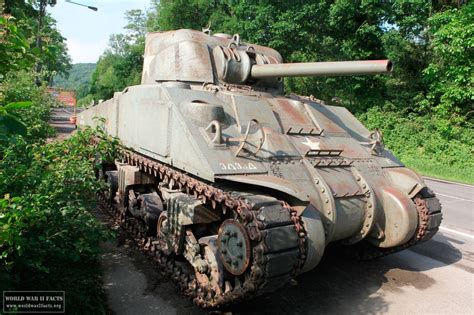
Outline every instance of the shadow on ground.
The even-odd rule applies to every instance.
[[[298,277],[298,286],[285,287],[268,296],[252,300],[229,309],[235,314],[312,314],[316,313],[329,314],[343,314],[347,313],[356,314],[378,314],[387,312],[390,306],[384,299],[384,292],[401,291],[403,287],[412,286],[419,290],[424,290],[435,284],[435,280],[421,272],[442,267],[458,262],[462,257],[462,253],[448,242],[448,239],[443,236],[439,236],[435,239],[409,249],[430,259],[424,264],[418,263],[416,269],[412,267],[413,263],[405,260],[406,256],[403,252],[371,261],[355,261],[342,254],[339,247],[329,247],[319,265],[313,270]]]
[[[343,254],[340,248],[333,246],[328,247],[323,259],[315,269],[298,277],[298,285],[292,286],[288,285],[270,295],[261,297],[224,309],[216,313],[251,314],[346,314],[378,314],[387,312],[390,306],[384,298],[384,294],[400,291],[405,287],[410,286],[422,291],[435,284],[435,280],[421,272],[441,267],[458,262],[462,257],[462,253],[450,243],[451,239],[439,234],[434,239],[410,249],[411,255],[403,252],[372,261],[356,261]],[[104,273],[104,287],[107,294],[109,306],[113,314],[205,314],[205,311],[195,306],[190,300],[183,296],[177,287],[172,282],[160,275],[157,269],[147,256],[138,250],[123,230],[118,227],[116,239],[103,244],[102,248],[101,263]],[[102,221],[112,225],[111,219],[100,210],[96,210],[95,215]]]
[[[285,287],[268,296],[261,297],[221,310],[237,314],[297,314],[332,313],[377,314],[387,312],[390,306],[384,299],[384,292],[401,290],[406,286],[412,286],[420,290],[428,288],[436,282],[420,271],[441,267],[458,261],[462,256],[460,252],[447,242],[430,241],[417,247],[416,252],[432,255],[431,247],[436,246],[445,253],[449,251],[450,255],[444,255],[442,261],[430,260],[430,264],[416,270],[409,267],[409,262],[404,262],[400,253],[373,261],[355,261],[340,253],[337,247],[330,247],[318,267],[312,271],[298,277],[298,285]],[[122,231],[116,240],[105,245],[102,259],[105,270],[105,285],[111,309],[118,314],[138,313],[143,314],[152,313],[167,314],[171,313],[182,314],[204,314],[204,311],[193,305],[191,301],[181,295],[178,289],[168,280],[162,277],[147,257],[136,249]]]

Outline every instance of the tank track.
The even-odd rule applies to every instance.
[[[354,245],[349,248],[349,253],[359,260],[370,260],[382,257],[401,251],[418,244],[430,240],[435,235],[438,230],[442,220],[441,207],[440,203],[433,192],[427,187],[425,187],[412,199],[416,207],[418,214],[418,225],[414,237],[404,244],[390,248],[383,248],[377,247],[364,240]]]
[[[215,187],[164,164],[127,150],[121,150],[120,155],[125,162],[158,179],[172,189],[178,189],[207,203],[214,209],[221,207],[223,212],[232,211],[235,219],[244,226],[252,242],[252,261],[250,269],[244,276],[233,278],[234,284],[226,281],[222,293],[217,294],[210,285],[204,286],[197,281],[194,269],[172,254],[167,256],[160,248],[157,241],[150,237],[146,237],[146,228],[141,220],[125,215],[125,211],[116,204],[111,204],[103,193],[99,193],[99,204],[123,226],[136,241],[138,247],[152,258],[162,272],[175,282],[185,295],[189,297],[199,306],[205,308],[217,308],[277,290],[298,275],[305,262],[307,246],[306,232],[298,215],[287,203],[268,196],[226,191]],[[361,260],[369,260],[389,255],[430,239],[438,230],[441,220],[441,207],[437,198],[428,188],[424,188],[412,199],[418,211],[419,223],[414,237],[405,244],[391,248],[379,248],[366,241],[362,241],[350,247],[350,254]],[[281,242],[278,231],[283,231],[298,245],[280,247],[272,245]],[[295,231],[288,235],[289,229]]]
[[[307,246],[306,234],[302,222],[297,214],[287,203],[265,195],[258,195],[247,193],[227,192],[196,179],[180,171],[161,163],[130,151],[121,151],[121,156],[126,163],[136,166],[142,171],[153,176],[171,188],[179,189],[210,204],[214,209],[221,207],[223,212],[232,210],[234,219],[244,226],[252,244],[252,263],[244,275],[234,277],[233,282],[226,281],[222,293],[217,294],[211,285],[203,286],[196,278],[194,269],[173,255],[166,255],[159,247],[157,239],[146,237],[146,228],[141,220],[125,215],[125,211],[116,204],[110,203],[103,193],[99,193],[99,205],[111,215],[132,235],[140,249],[152,257],[162,272],[169,276],[194,303],[203,308],[216,308],[273,291],[281,287],[298,275],[305,261]]]

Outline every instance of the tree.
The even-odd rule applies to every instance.
[[[188,0],[190,1],[161,1],[154,7],[157,11],[153,16],[156,20],[154,26],[162,30],[185,28],[200,29],[209,25],[216,32],[240,33],[242,40],[272,47],[279,51],[286,62],[328,61],[335,60],[380,59],[384,57],[383,40],[383,19],[387,6],[385,2],[374,1],[370,2],[358,0],[316,1],[305,0],[293,1],[211,1]],[[386,98],[384,78],[380,76],[356,76],[341,78],[294,78],[286,80],[287,92],[295,92],[308,95],[312,94],[324,99],[331,100],[335,95],[353,110],[363,110],[369,106],[382,102]]]
[[[152,8],[155,12],[151,14],[152,19],[148,25],[150,29],[155,30],[163,30],[161,31],[172,30],[181,28],[190,29],[201,29],[201,27],[205,27],[209,21],[209,17],[211,14],[213,8],[219,5],[225,5],[223,1],[189,0],[181,0],[177,1],[169,0],[159,0],[161,1],[152,0]]]
[[[121,34],[115,34],[110,37],[108,49],[102,55],[99,59],[96,69],[92,76],[89,92],[84,98],[88,100],[87,103],[92,99],[98,100],[111,98],[114,92],[123,90],[127,86],[139,84],[141,77],[146,28],[147,19],[144,13],[140,10],[132,10],[126,12],[125,17],[129,23],[125,27],[127,33]],[[81,104],[85,102],[80,100]]]
[[[71,61],[69,57],[65,40],[57,28],[56,22],[49,14],[45,14],[42,19],[42,24],[38,33],[39,0],[23,1],[6,0],[5,5],[5,12],[9,15],[16,17],[16,26],[25,39],[28,44],[26,51],[29,55],[33,56],[36,64],[41,64],[44,71],[44,80],[49,82],[54,74],[66,74],[71,67]],[[36,44],[38,35],[42,44],[40,47]]]
[[[13,16],[5,14],[0,16],[0,27],[1,31],[0,48],[0,55],[2,56],[0,64],[0,82],[2,81],[7,72],[29,68],[34,64],[34,56],[28,52],[30,46],[27,40],[23,34],[18,28],[15,22],[15,18]]]
[[[429,33],[432,38],[430,47],[434,53],[430,63],[423,71],[423,76],[428,87],[429,91],[424,105],[434,107],[434,111],[440,118],[447,119],[455,124],[464,124],[474,113],[474,77],[471,63],[474,59],[474,5],[472,2],[464,6],[444,11],[433,16],[429,21],[430,28]]]
[[[143,11],[138,9],[133,9],[135,10],[130,10],[125,13],[125,17],[128,23],[124,28],[128,31],[128,36],[130,41],[135,42],[145,37],[147,30],[147,16]]]

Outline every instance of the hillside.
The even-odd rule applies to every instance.
[[[62,88],[70,90],[75,90],[77,94],[77,98],[80,98],[86,95],[88,91],[88,87],[91,79],[91,76],[94,71],[96,67],[96,63],[78,63],[72,65],[72,68],[69,72],[69,77],[67,78],[63,76],[55,76],[53,79],[53,86]]]

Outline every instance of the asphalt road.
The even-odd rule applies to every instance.
[[[396,254],[375,261],[363,262],[351,260],[344,256],[335,248],[329,248],[320,264],[313,270],[300,276],[296,286],[288,286],[268,296],[256,299],[227,310],[236,314],[474,314],[474,186],[436,181],[426,179],[427,183],[437,194],[443,206],[443,222],[440,230],[432,240]],[[204,311],[196,307],[187,299],[181,296],[177,289],[167,280],[162,278],[145,256],[136,250],[123,233],[119,233],[120,237],[114,241],[103,244],[103,253],[101,257],[104,275],[104,288],[107,294],[110,310],[115,314],[204,314]],[[73,131],[74,127],[68,121],[70,114],[59,109],[55,113],[52,124],[57,127],[61,135]]]
[[[470,235],[474,235],[474,186],[458,184],[454,184],[435,180],[425,179],[428,186],[435,191],[443,206],[443,219],[442,230],[447,231],[449,229],[470,234]]]
[[[61,140],[67,138],[72,134],[75,129],[75,125],[70,122],[69,119],[73,114],[73,108],[53,108],[52,113],[50,121],[50,125],[56,128],[57,133],[56,138]]]

